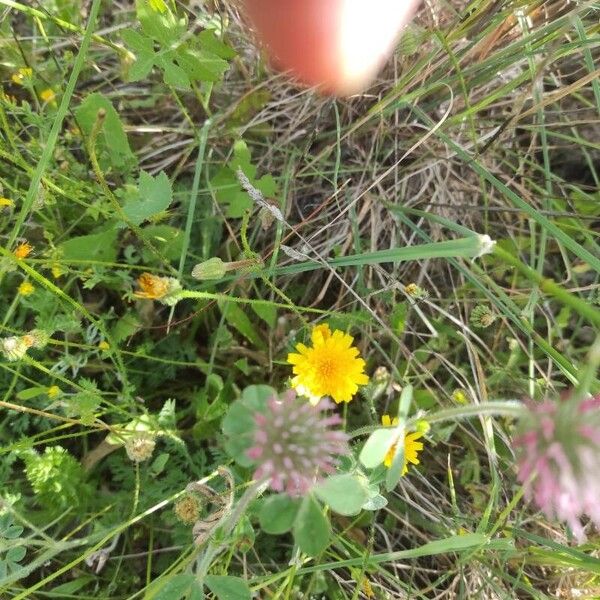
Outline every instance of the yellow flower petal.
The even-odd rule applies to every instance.
[[[404,440],[404,463],[402,469],[402,477],[408,472],[408,465],[411,464],[417,465],[421,463],[418,458],[418,454],[423,448],[423,442],[416,441],[423,436],[422,432],[417,431],[406,434]],[[386,467],[390,468],[397,453],[397,449],[398,441],[396,440],[390,447],[386,454],[383,462]],[[382,424],[389,427],[390,418],[388,415],[382,415]],[[392,425],[398,425],[398,419],[394,418],[391,422]]]

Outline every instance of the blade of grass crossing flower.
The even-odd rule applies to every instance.
[[[405,460],[405,445],[404,440],[406,433],[406,423],[410,406],[413,396],[413,389],[412,385],[408,384],[402,390],[399,403],[398,417],[399,423],[397,433],[396,453],[391,465],[386,474],[386,488],[389,492],[394,489],[402,476]]]

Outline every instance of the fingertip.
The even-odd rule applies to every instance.
[[[421,0],[370,0],[368,7],[362,0],[243,0],[247,13],[261,39],[279,67],[290,72],[304,84],[317,87],[323,92],[341,95],[347,95],[360,91],[370,82],[390,54],[401,29],[412,17]]]

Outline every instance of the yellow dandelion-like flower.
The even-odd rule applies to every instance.
[[[9,198],[0,197],[0,208],[9,207],[13,205],[14,204],[12,200],[8,199]]]
[[[34,248],[27,242],[19,244],[13,252],[14,256],[19,259],[23,259],[27,257],[31,252]]]
[[[404,442],[404,462],[402,470],[402,477],[408,472],[408,467],[409,463],[416,465],[421,463],[418,458],[418,454],[423,448],[423,442],[416,441],[423,436],[423,431],[416,431],[405,435]],[[392,444],[384,459],[384,465],[389,468],[392,464],[397,450],[397,441]],[[398,417],[391,419],[389,415],[382,415],[382,424],[386,427],[390,427],[398,425]]]
[[[42,101],[49,104],[55,104],[56,95],[54,91],[50,88],[48,88],[40,92],[39,96]]]
[[[11,79],[14,83],[18,85],[22,85],[26,79],[31,79],[33,73],[32,68],[25,67],[18,69],[18,71],[12,74]]]
[[[56,385],[53,385],[48,388],[46,394],[47,392],[48,397],[52,399],[57,397],[61,392],[60,388]]]
[[[324,396],[329,396],[337,403],[350,401],[358,390],[358,386],[367,384],[369,380],[368,376],[364,373],[365,361],[359,357],[359,350],[353,346],[353,337],[339,330],[332,332],[326,323],[313,328],[311,336],[312,348],[301,343],[296,346],[297,353],[288,353],[287,362],[293,365],[293,378],[291,384],[299,394],[309,397],[311,404],[316,404]]]
[[[144,273],[138,277],[137,283],[140,289],[134,295],[139,298],[152,299],[160,299],[167,295],[171,290],[171,283],[170,278],[156,276],[150,273]]]
[[[18,290],[18,294],[22,296],[28,296],[32,294],[35,290],[35,287],[29,282],[28,281],[24,281],[19,285]]]
[[[110,349],[110,345],[104,340],[98,344],[98,349],[102,351],[106,351]]]

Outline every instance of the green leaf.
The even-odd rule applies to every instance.
[[[267,400],[278,394],[273,387],[267,385],[261,384],[259,385],[250,385],[245,388],[242,393],[242,398],[244,402],[255,409],[264,408],[266,405]]]
[[[57,248],[62,252],[62,256],[65,261],[92,261],[115,262],[117,255],[117,247],[116,240],[118,231],[114,229],[110,229],[105,232],[71,238],[60,244]]]
[[[358,478],[350,474],[345,474],[333,475],[317,486],[314,491],[317,496],[324,502],[329,505],[331,509],[339,514],[347,516],[358,514],[368,498],[367,491]]]
[[[110,101],[100,93],[94,93],[87,96],[80,106],[74,111],[78,123],[87,139],[98,117],[98,111],[102,108],[105,112],[105,117],[100,130],[97,141],[97,150],[100,155],[100,165],[104,170],[110,165],[117,171],[128,171],[137,165],[137,158],[132,152],[122,124],[118,114]]]
[[[262,530],[269,534],[277,535],[285,533],[291,530],[300,506],[299,500],[291,498],[286,494],[278,494],[267,498],[263,503],[259,515],[259,520]]]
[[[193,80],[215,82],[220,81],[224,73],[229,67],[228,62],[211,53],[198,48],[181,48],[177,51],[176,58],[177,62],[185,72],[188,77]]]
[[[240,185],[235,175],[232,170],[226,167],[221,167],[209,183],[214,190],[217,201],[226,208],[226,213],[229,218],[240,218],[248,208],[252,207],[252,203],[246,192],[242,190]]]
[[[96,411],[101,403],[102,399],[99,394],[87,391],[81,391],[67,398],[67,416],[72,417],[79,417],[84,425],[93,423],[95,410]]]
[[[127,200],[123,208],[124,212],[134,225],[139,225],[144,221],[153,217],[166,210],[170,205],[173,198],[171,182],[165,173],[161,172],[155,177],[144,171],[140,171],[138,190],[138,198]]]
[[[111,336],[117,344],[135,334],[142,326],[141,322],[138,315],[132,311],[131,311],[124,314],[116,323],[112,329],[112,333]]]
[[[51,589],[52,595],[54,598],[61,597],[66,598],[73,595],[82,588],[95,579],[95,577],[91,575],[83,575],[73,580],[59,585]]]
[[[132,29],[126,29],[121,33],[122,39],[135,56],[135,60],[127,71],[128,81],[133,82],[145,79],[150,73],[155,62],[154,42],[149,38]]]
[[[192,89],[191,88],[190,78],[184,69],[174,62],[175,54],[169,51],[164,51],[159,55],[157,55],[156,63],[162,68],[164,81],[167,85],[186,90]]]
[[[272,329],[276,326],[277,316],[277,309],[275,306],[264,304],[253,304],[252,307],[253,311],[267,324],[270,329]]]
[[[20,562],[24,557],[26,553],[26,548],[23,546],[17,546],[9,549],[6,555],[6,560],[16,563]]]
[[[157,591],[156,587],[152,587],[145,596],[146,600],[179,600],[185,596],[190,589],[195,580],[194,576],[190,574],[178,574],[168,580],[165,585],[161,586]]]
[[[360,462],[367,468],[371,469],[383,463],[385,456],[392,445],[397,434],[394,428],[377,429],[370,435],[362,449],[359,458]]]
[[[331,531],[331,527],[329,521],[324,515],[320,506],[312,495],[308,495],[303,500],[294,523],[293,530],[294,540],[305,554],[314,557],[324,551],[329,542]]]
[[[160,253],[163,256],[168,260],[175,260],[180,257],[183,247],[183,243],[184,237],[183,233],[180,229],[167,225],[162,224],[158,225],[149,225],[144,227],[143,231],[147,238],[151,240],[153,244]],[[144,256],[144,260],[148,262],[154,257],[145,247],[142,251]]]
[[[47,392],[47,388],[43,387],[30,387],[32,388],[27,388],[17,393],[16,397],[20,400],[29,400],[33,398],[37,397]]]
[[[168,47],[179,44],[185,32],[185,24],[177,20],[176,16],[172,13],[167,4],[163,3],[163,10],[159,9],[158,5],[147,0],[136,0],[136,12],[144,33],[160,43],[163,46]]]
[[[209,575],[205,579],[205,584],[217,598],[219,600],[250,600],[252,595],[250,589],[245,581],[238,577]]]
[[[236,51],[229,46],[218,39],[214,30],[212,29],[204,29],[197,37],[204,49],[223,59],[230,59],[236,56]]]
[[[259,349],[264,349],[266,348],[265,344],[254,327],[252,323],[245,313],[237,304],[231,303],[219,302],[219,306],[227,323],[235,329]]]

